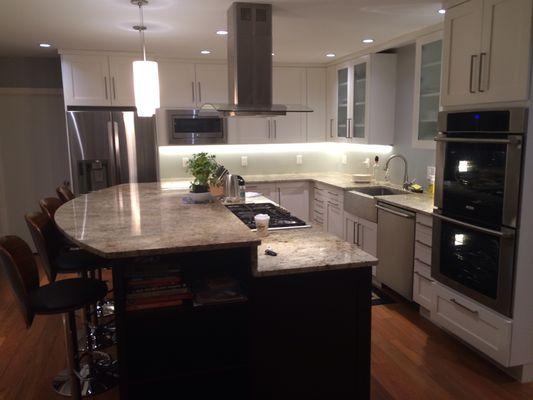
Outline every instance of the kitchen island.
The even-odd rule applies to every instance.
[[[116,316],[121,398],[158,398],[156,394],[174,390],[176,394],[193,395],[197,398],[208,398],[215,395],[234,398],[277,399],[304,397],[369,398],[370,374],[370,308],[371,268],[378,260],[357,248],[315,228],[275,232],[262,240],[220,203],[196,205],[183,203],[186,192],[164,188],[160,183],[121,185],[78,197],[62,206],[55,217],[59,229],[79,246],[109,260],[112,269]],[[191,298],[178,305],[145,308],[131,307],[131,286],[137,285],[140,277],[160,276],[178,271],[190,287]],[[234,280],[238,282],[240,292],[232,301],[209,304],[202,301],[200,286],[207,276],[214,276],[216,282]],[[264,254],[267,245],[279,253],[275,258]]]

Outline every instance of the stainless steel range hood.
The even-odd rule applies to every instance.
[[[313,110],[304,105],[294,105],[272,104],[273,99],[272,94],[272,6],[268,4],[244,3],[234,2],[228,10],[228,61],[229,83],[228,104],[206,104],[202,105],[202,111],[217,111],[222,117],[245,116],[274,116],[285,115],[289,112],[312,112]]]

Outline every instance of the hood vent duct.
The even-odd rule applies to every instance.
[[[313,112],[306,105],[289,105],[273,104],[272,89],[273,72],[272,67],[272,6],[268,4],[244,3],[234,2],[228,10],[228,44],[227,42],[229,85],[228,104],[206,104],[202,105],[202,111],[216,111],[220,115],[225,117],[234,116],[261,116],[284,115],[288,112]]]

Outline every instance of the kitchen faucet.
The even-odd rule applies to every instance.
[[[385,164],[384,171],[389,172],[389,164],[391,160],[395,158],[399,158],[403,160],[404,164],[404,176],[403,189],[407,189],[410,183],[409,181],[408,174],[408,165],[407,160],[403,155],[399,154],[392,154],[387,160]]]

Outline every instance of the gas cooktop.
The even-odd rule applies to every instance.
[[[252,230],[256,229],[254,218],[255,215],[260,214],[265,214],[270,216],[269,230],[275,230],[297,228],[308,228],[311,226],[302,220],[296,217],[291,215],[289,211],[270,203],[252,203],[248,204],[239,204],[225,205],[230,210],[244,223]]]

